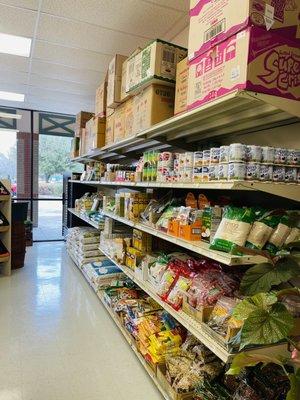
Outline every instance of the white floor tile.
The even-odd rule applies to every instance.
[[[162,397],[128,346],[104,308],[66,254],[63,243],[40,243],[27,250],[25,267],[14,272],[10,278],[0,276],[0,348],[6,351],[0,353],[0,400],[129,400],[161,400]]]

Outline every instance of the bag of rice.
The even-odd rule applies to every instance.
[[[273,255],[277,254],[278,249],[279,251],[283,245],[288,237],[291,231],[291,220],[289,216],[284,214],[281,218],[279,223],[269,239],[267,243],[265,248]]]
[[[271,212],[265,212],[259,219],[255,221],[252,227],[246,242],[246,247],[254,249],[262,249],[272,234],[274,230],[280,221],[281,215],[275,214]]]
[[[244,246],[252,225],[255,219],[255,211],[251,208],[241,208],[229,206],[224,209],[224,211],[222,220],[219,226],[212,242],[209,249],[212,249],[222,251],[229,253],[233,253],[236,245],[240,246]]]

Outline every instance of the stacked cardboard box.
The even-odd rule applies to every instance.
[[[266,0],[262,1],[254,0],[245,0],[243,7],[239,7],[239,1],[225,0],[221,2],[196,0],[191,0],[190,7],[190,23],[188,56],[189,60],[188,103],[188,109],[195,108],[215,99],[237,90],[249,90],[296,100],[300,100],[299,72],[298,74],[300,51],[299,45],[300,37],[298,16],[300,11],[300,0],[289,1],[283,0]]]
[[[127,57],[119,54],[117,54],[111,61],[109,64],[108,73],[107,97],[107,107],[112,108],[116,108],[121,102],[121,90],[122,70],[122,66]]]
[[[104,146],[105,144],[105,138],[106,120],[105,118],[95,117],[93,117],[86,123],[85,134],[86,145],[87,153],[91,150],[96,148],[100,148]]]
[[[76,115],[75,128],[75,136],[80,138],[82,134],[82,129],[85,129],[86,122],[91,119],[94,115],[93,113],[82,111],[81,111]]]

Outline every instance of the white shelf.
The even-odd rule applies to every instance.
[[[226,348],[222,346],[215,340],[214,333],[211,328],[204,323],[198,322],[182,311],[176,311],[169,305],[162,300],[155,292],[150,284],[137,278],[132,270],[127,267],[116,262],[106,251],[99,247],[100,250],[133,281],[151,297],[163,308],[170,314],[182,325],[224,362],[230,362],[236,353],[230,353]],[[249,354],[256,353],[284,353],[287,349],[287,344],[280,343],[272,346],[264,347],[256,347],[255,349],[243,350]]]
[[[171,400],[158,381],[154,372],[147,363],[137,348],[134,340],[132,337],[122,324],[118,316],[109,306],[104,299],[103,291],[96,292],[86,276],[80,268],[79,269],[83,275],[98,298],[107,311],[122,334],[144,368],[162,395],[165,400]],[[73,261],[78,268],[78,264],[72,254],[68,252],[69,255]]]
[[[247,181],[243,180],[239,181],[215,181],[199,183],[178,183],[142,182],[116,182],[94,181],[82,181],[72,180],[69,182],[99,186],[129,187],[144,188],[167,188],[171,189],[204,190],[228,190],[251,191],[258,191],[271,194],[295,201],[300,201],[300,185],[296,183],[267,182],[251,181]]]
[[[0,272],[6,275],[11,275],[11,206],[12,208],[11,201],[11,195],[6,195],[4,196],[0,196],[0,209],[3,214],[9,222],[9,226],[1,227],[0,230],[0,239],[8,251],[10,255],[6,257],[0,257]],[[4,179],[0,182],[5,186],[9,193],[11,192],[11,184],[9,180]]]
[[[267,260],[263,257],[259,256],[254,256],[250,255],[240,256],[232,255],[227,253],[209,249],[209,244],[202,241],[197,242],[193,242],[182,239],[157,230],[151,227],[144,224],[138,222],[134,222],[122,217],[120,217],[110,212],[104,211],[103,212],[104,215],[127,225],[135,228],[172,243],[203,256],[204,256],[229,266],[245,265],[249,265],[254,264],[265,261]]]
[[[98,224],[95,222],[91,220],[82,214],[78,212],[73,208],[68,208],[68,211],[79,218],[93,227],[97,229],[100,229]]]

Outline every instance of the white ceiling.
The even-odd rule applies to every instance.
[[[95,90],[104,77],[110,59],[117,53],[128,55],[138,46],[142,46],[155,37],[170,41],[188,25],[188,14],[189,0],[0,0],[0,32],[33,38],[31,57],[29,58],[0,54],[0,90],[25,93],[25,103],[19,103],[0,101],[0,105],[73,114],[81,110],[93,111]]]

